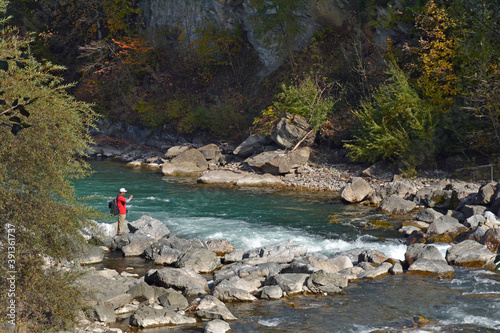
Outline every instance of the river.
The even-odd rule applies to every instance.
[[[395,259],[403,259],[406,248],[395,230],[401,221],[389,219],[367,206],[343,204],[331,194],[257,188],[251,189],[219,188],[195,183],[193,179],[167,178],[156,172],[127,168],[122,163],[108,162],[91,162],[94,173],[92,177],[74,181],[77,196],[95,195],[101,197],[88,203],[103,211],[107,211],[107,202],[113,199],[120,187],[125,187],[134,197],[128,206],[127,221],[133,221],[143,215],[148,215],[160,220],[177,236],[186,238],[215,239],[228,239],[236,248],[252,248],[288,240],[307,246],[309,252],[318,252],[327,255],[358,248],[376,249]],[[405,331],[414,316],[421,316],[431,322],[420,332],[500,332],[500,274],[488,270],[456,268],[456,278],[443,280],[412,275],[388,276],[377,280],[353,282],[347,287],[344,295],[326,296],[297,296],[274,301],[261,301],[250,303],[228,303],[228,307],[239,320],[230,323],[234,332],[370,332],[377,330],[396,332]],[[395,227],[387,229],[371,229],[368,222],[381,219]],[[169,328],[168,332],[200,331],[201,326],[191,327]],[[163,332],[167,329],[143,330],[148,333]],[[448,245],[442,244],[437,246],[444,254]]]

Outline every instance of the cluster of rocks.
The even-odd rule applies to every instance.
[[[418,274],[449,278],[454,276],[454,265],[493,268],[495,255],[488,247],[472,239],[468,239],[450,247],[445,256],[432,244],[414,243],[408,246],[404,260],[389,258],[379,251],[371,249],[359,249],[338,253],[329,257],[316,253],[309,253],[306,247],[288,242],[251,249],[236,249],[226,240],[183,239],[172,234],[162,222],[144,215],[136,221],[128,223],[129,232],[122,236],[115,236],[117,225],[95,224],[94,228],[85,231],[86,236],[111,251],[122,251],[124,256],[141,256],[146,260],[150,260],[163,267],[150,270],[141,277],[126,270],[120,273],[114,270],[90,270],[80,278],[80,283],[90,291],[88,300],[90,307],[87,313],[88,320],[103,324],[113,323],[120,317],[126,316],[130,326],[142,328],[170,325],[195,325],[200,321],[210,321],[205,327],[205,332],[225,332],[230,329],[229,321],[237,319],[227,308],[223,302],[253,302],[258,300],[277,299],[296,294],[318,293],[323,295],[342,293],[349,282],[364,279],[374,279],[389,275],[404,274]],[[421,211],[420,216],[431,216],[429,211]]]

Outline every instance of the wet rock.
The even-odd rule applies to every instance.
[[[362,178],[358,177],[353,177],[345,187],[341,190],[340,195],[342,199],[350,203],[354,203],[363,201],[367,196],[371,194],[373,190],[369,184]]]
[[[196,318],[187,317],[168,309],[158,309],[148,306],[141,306],[130,318],[130,325],[133,326],[142,328],[155,327],[169,325],[173,325],[196,324]]]
[[[450,233],[446,232],[446,233],[429,236],[425,239],[425,242],[429,244],[436,243],[453,243],[458,233]],[[460,230],[464,230],[466,229],[462,229]]]
[[[485,245],[490,251],[494,253],[498,253],[500,249],[500,228],[496,228],[487,230],[483,237],[481,237],[480,242],[480,243]]]
[[[218,239],[214,240],[208,240],[206,243],[208,251],[209,250],[215,253],[217,254],[215,255],[221,256],[232,252],[236,249],[235,248],[228,240],[222,239]]]
[[[283,296],[283,292],[280,286],[276,285],[271,285],[273,286],[267,286],[263,287],[261,293],[260,298],[265,299],[279,299]]]
[[[206,319],[236,320],[237,318],[226,308],[225,304],[215,297],[211,295],[207,295],[202,298],[194,301],[195,305],[198,302],[195,313],[199,318]]]
[[[221,265],[220,260],[214,252],[204,249],[199,248],[195,249],[191,249],[183,253],[179,258],[176,263],[176,267],[181,268],[189,268],[193,270],[198,273],[208,273],[213,271]]]
[[[442,216],[435,221],[430,224],[427,230],[426,234],[429,236],[442,234],[447,233],[458,233],[461,229],[465,229],[463,225],[456,219],[448,216]]]
[[[454,278],[454,270],[452,266],[448,265],[446,261],[442,260],[432,260],[421,258],[414,261],[407,271],[408,274],[416,274],[434,276],[441,278]]]
[[[258,299],[246,291],[242,289],[235,288],[229,287],[224,287],[219,285],[214,289],[213,295],[222,301],[254,301]]]
[[[364,250],[359,254],[358,258],[358,262],[365,262],[376,263],[378,264],[383,262],[387,260],[388,259],[382,252],[375,250]]]
[[[164,163],[162,169],[163,174],[167,176],[196,176],[200,174],[204,171],[208,169],[208,164],[202,153],[196,149],[191,149],[182,153],[176,157],[172,159],[169,163]]]
[[[468,218],[475,215],[481,215],[485,212],[487,208],[485,206],[475,205],[466,205],[462,208],[462,212],[465,214],[465,218]]]
[[[143,254],[146,249],[152,245],[156,241],[154,238],[143,235],[138,234],[138,235],[133,234],[129,236],[129,243],[121,248],[122,251],[126,257],[135,256],[139,256]]]
[[[230,325],[226,322],[222,320],[218,319],[216,319],[207,323],[204,329],[204,333],[224,333],[230,330],[231,330]]]
[[[489,183],[480,187],[480,188],[474,200],[475,204],[480,205],[486,205],[490,204],[495,193],[497,184],[495,183]]]
[[[302,292],[304,285],[306,281],[310,274],[297,274],[291,273],[289,274],[281,274],[270,277],[267,284],[270,285],[278,285],[287,295],[296,294]]]
[[[414,202],[406,200],[396,195],[392,195],[384,200],[378,208],[380,211],[391,214],[404,214],[408,213],[413,210],[417,206]]]
[[[329,273],[322,270],[318,271],[313,273],[307,278],[306,284],[310,291],[316,293],[338,293],[342,292],[343,288],[347,287],[349,281],[337,273]]]
[[[271,136],[272,140],[284,148],[291,149],[289,148],[294,148],[295,145],[306,136],[311,129],[310,125],[305,118],[299,115],[294,115],[286,113],[273,127]],[[305,139],[302,144],[304,146],[310,146],[314,141],[315,137],[315,133],[310,133]]]
[[[159,220],[153,218],[149,216],[144,215],[137,220],[133,222],[129,222],[128,225],[130,232],[136,235],[142,235],[158,240],[166,236],[170,236],[170,232],[166,225]]]
[[[182,145],[180,146],[175,146],[168,149],[165,155],[165,158],[170,159],[174,158],[187,151],[193,147],[189,145]]]
[[[361,278],[370,279],[376,279],[385,276],[389,274],[389,270],[394,266],[390,263],[388,262],[384,262],[379,265],[379,266],[375,267],[372,269],[366,270],[358,275],[358,278],[363,279]]]
[[[481,267],[485,265],[494,255],[486,246],[479,243],[473,240],[466,240],[453,246],[448,249],[446,255],[446,259],[449,264],[456,265],[472,267]]]
[[[417,243],[408,246],[405,255],[405,259],[409,266],[414,263],[413,262],[421,258],[431,260],[440,260],[445,261],[445,259],[439,250],[435,246]]]
[[[158,297],[158,300],[161,305],[165,308],[174,311],[178,311],[183,310],[187,308],[189,304],[187,299],[179,292],[175,291],[169,291]]]
[[[260,153],[264,151],[264,147],[272,143],[272,140],[261,134],[251,135],[236,148],[232,153],[242,158],[246,158]]]
[[[419,221],[428,222],[430,223],[433,222],[442,216],[444,215],[440,213],[431,208],[427,208],[429,209],[425,209],[416,214],[415,218]]]
[[[166,288],[172,288],[182,291],[184,295],[191,296],[195,296],[199,294],[205,294],[209,292],[207,281],[200,275],[191,269],[183,268],[175,268],[168,267],[160,269],[148,271],[145,277],[145,282]]]

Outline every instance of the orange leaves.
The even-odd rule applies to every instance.
[[[139,37],[125,37],[120,41],[113,39],[113,41],[119,48],[117,55],[121,60],[125,64],[129,66],[140,66],[144,65],[147,58],[148,53],[154,49],[154,47],[150,45],[149,41]]]

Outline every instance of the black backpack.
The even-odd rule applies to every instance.
[[[110,208],[110,213],[114,215],[119,215],[120,213],[117,202],[117,198],[119,197],[116,197],[116,198],[109,202],[108,204],[109,210]]]

